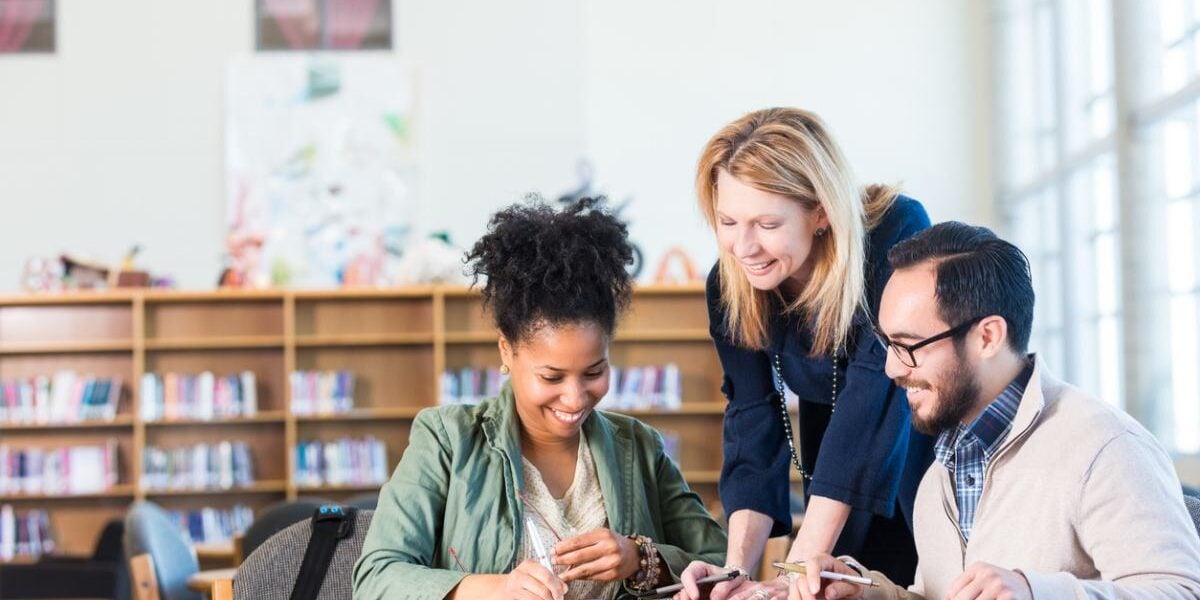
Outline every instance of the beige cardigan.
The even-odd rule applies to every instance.
[[[923,477],[916,499],[914,528],[919,560],[915,584],[907,591],[890,583],[880,572],[871,575],[885,584],[866,593],[867,599],[944,598],[955,579],[971,564],[980,561],[1023,572],[1037,599],[1080,598],[1200,598],[1200,539],[1183,503],[1180,485],[1168,455],[1149,432],[1127,415],[1052,377],[1036,365],[1009,434],[989,465],[970,540],[965,543],[957,527],[957,507],[948,470],[936,461]]]

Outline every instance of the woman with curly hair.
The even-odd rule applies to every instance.
[[[675,463],[666,455],[658,432],[632,418],[595,410],[609,388],[608,347],[620,312],[628,304],[632,284],[626,269],[632,254],[624,225],[587,198],[559,212],[538,202],[512,206],[492,216],[488,231],[467,255],[471,275],[487,277],[482,296],[499,332],[501,371],[510,375],[499,396],[475,406],[446,406],[422,410],[414,422],[407,451],[384,489],[354,575],[354,598],[545,600],[612,598],[670,583],[692,559],[721,563],[726,536],[685,482]]]

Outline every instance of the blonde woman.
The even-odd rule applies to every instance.
[[[724,460],[719,489],[728,520],[729,544],[725,566],[692,563],[681,577],[686,587],[676,598],[694,600],[701,597],[695,579],[737,566],[751,568],[760,560],[767,537],[791,534],[789,473],[794,470],[805,487],[806,515],[788,557],[795,560],[819,552],[854,555],[900,581],[911,581],[917,560],[911,531],[913,499],[920,479],[931,459],[932,439],[912,430],[905,390],[896,387],[884,372],[885,351],[871,329],[880,294],[891,272],[885,256],[893,245],[930,226],[922,204],[883,185],[859,189],[842,153],[817,115],[799,109],[775,108],[753,112],[727,125],[709,141],[700,158],[696,181],[700,207],[716,235],[721,255],[707,282],[710,328],[725,374]],[[787,598],[786,577],[763,582],[737,580],[715,587],[711,599]],[[783,385],[800,396],[798,426],[793,426],[782,397]]]

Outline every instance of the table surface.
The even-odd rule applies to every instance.
[[[221,580],[232,579],[236,572],[236,568],[224,568],[220,569],[205,570],[199,571],[188,578],[187,582],[187,586],[190,590],[203,593],[209,593],[214,583]]]

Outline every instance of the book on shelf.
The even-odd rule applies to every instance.
[[[440,385],[440,403],[444,405],[467,404],[476,404],[488,398],[497,396],[503,384],[509,377],[501,373],[499,368],[493,367],[484,368],[464,367],[459,369],[449,369],[442,373]]]
[[[386,482],[390,468],[387,457],[387,450],[384,442],[372,436],[361,438],[341,438],[335,441],[323,441],[317,440],[300,442],[295,449],[296,483],[305,487],[351,485],[380,485]]]
[[[191,420],[207,421],[217,419],[254,416],[258,410],[256,375],[250,371],[218,377],[211,372],[206,371],[198,374],[162,373],[145,373],[141,380],[141,416],[146,422]]]
[[[248,444],[241,441],[224,440],[213,443],[199,443],[188,446],[169,448],[147,446],[143,453],[143,474],[141,482],[143,489],[150,491],[228,489],[250,486],[254,481],[254,473]]]
[[[51,529],[48,511],[35,509],[18,513],[11,504],[0,505],[0,561],[10,561],[17,557],[36,557],[54,552],[56,545]]]
[[[682,376],[679,368],[674,362],[661,365],[622,367],[614,366],[610,367],[610,381],[609,392],[604,401],[604,408],[611,410],[646,410],[679,411],[682,404]]]
[[[289,377],[291,393],[291,411],[297,415],[317,415],[346,413],[354,409],[354,397],[355,377],[352,372],[344,370],[335,371],[293,371]]]
[[[105,443],[55,448],[20,448],[0,443],[0,494],[13,495],[48,495],[52,494],[77,495],[102,492],[116,485],[118,478],[117,450],[118,444],[114,438]]]
[[[0,424],[26,425],[31,424],[68,424],[92,421],[110,421],[115,418],[123,385],[123,378],[80,375],[70,370],[61,370],[51,375],[38,375],[33,377],[10,379],[0,382]]]
[[[208,507],[184,511],[169,511],[169,515],[178,525],[187,540],[193,544],[206,544],[231,542],[236,536],[243,534],[254,518],[252,508],[238,504],[228,509]]]

